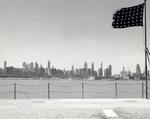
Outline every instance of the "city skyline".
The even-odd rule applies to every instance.
[[[103,61],[99,61],[98,64],[94,63],[94,68],[98,71],[101,66],[101,63],[103,62],[103,68],[107,68],[109,65],[110,64],[111,64],[114,69],[113,68],[112,74],[114,75],[119,74],[123,67],[127,70],[132,72],[136,72],[136,68],[135,68],[137,64],[139,64],[141,69],[141,72],[144,72],[144,69],[142,65],[138,63],[136,63],[134,67],[134,65],[132,65],[133,68],[130,67],[130,66],[124,65],[122,64],[119,70],[119,67],[116,72],[115,70],[114,72],[115,66],[110,63],[107,64],[104,62]],[[72,64],[69,66],[65,67],[57,65],[57,63],[51,60],[47,60],[50,61],[52,62],[50,63],[54,64],[50,66],[53,67],[54,67],[58,69],[63,69],[70,70],[72,67],[73,66],[77,68],[82,68],[85,62],[87,62],[88,66],[92,67],[91,66],[93,62],[93,61],[90,62],[84,61],[81,63],[77,65]],[[42,63],[39,61],[24,61],[21,63],[18,64],[20,65],[10,64],[8,61],[7,66],[11,66],[19,68],[22,68],[22,63],[25,62],[31,64],[29,63],[33,63],[38,62],[38,64],[44,67],[47,67],[47,62]],[[0,63],[0,68],[3,68],[4,67],[4,63],[3,61],[1,65]],[[150,64],[148,62],[148,68]]]
[[[90,70],[95,71],[99,74],[97,75],[103,75],[101,76],[105,75],[105,70],[109,70],[109,69],[111,70],[110,73],[111,76],[117,75],[121,75],[119,74],[123,71],[128,71],[132,73],[138,73],[140,74],[145,72],[141,70],[141,66],[140,64],[136,64],[135,69],[135,71],[132,71],[128,69],[124,66],[121,68],[118,74],[114,74],[113,72],[113,68],[111,67],[114,67],[110,64],[105,64],[101,61],[99,66],[97,70],[95,67],[95,63],[94,62],[88,63],[86,61],[82,63],[82,66],[80,67],[76,67],[73,65],[71,65],[69,69],[64,68],[54,67],[56,66],[52,64],[50,60],[48,60],[46,65],[45,66],[40,63],[36,61],[32,62],[22,62],[22,66],[20,67],[16,67],[12,65],[8,65],[10,64],[6,61],[3,62],[3,66],[1,67],[0,68],[1,69],[5,69],[7,67],[19,68],[20,69],[27,67],[31,67],[36,68],[36,67],[40,68],[41,67],[45,69],[47,68],[50,69],[58,69],[67,71],[71,71],[73,70],[85,68],[86,69],[92,69]],[[100,74],[98,73],[101,72]]]
[[[95,65],[93,61],[90,66],[87,62],[84,62],[83,66],[79,68],[75,67],[72,64],[71,69],[68,70],[64,68],[62,69],[54,67],[48,59],[47,66],[43,66],[37,62],[29,62],[31,63],[23,62],[22,64],[22,68],[15,67],[13,66],[9,66],[7,65],[7,61],[4,61],[3,66],[3,68],[0,68],[0,77],[7,78],[11,77],[22,78],[47,78],[51,79],[55,78],[68,79],[87,79],[92,80],[113,79],[121,79],[126,80],[130,79],[134,80],[139,79],[144,79],[145,75],[145,73],[141,71],[140,65],[138,63],[136,66],[136,71],[134,72],[129,71],[131,70],[126,70],[124,66],[123,67],[119,74],[112,74],[113,68],[111,64],[107,65],[107,66],[105,69],[103,66],[103,62],[101,62],[101,65],[98,70],[95,69]],[[148,77],[149,75],[149,70],[148,72]]]
[[[6,60],[10,66],[18,67],[22,67],[22,62],[26,61],[29,63],[33,61],[36,61],[40,63],[44,66],[47,66],[47,60],[51,59],[52,64],[57,68],[64,69],[71,69],[71,66],[74,65],[74,67],[82,67],[85,61],[89,64],[94,63],[97,70],[101,65],[101,60],[105,68],[110,64],[112,65],[113,69],[113,74],[118,74],[121,70],[124,65],[126,70],[131,70],[131,72],[135,72],[137,64],[140,64],[141,70],[143,73],[144,69],[144,32],[142,27],[137,27],[119,30],[113,29],[111,25],[112,21],[113,14],[116,10],[121,8],[126,7],[137,5],[143,2],[145,0],[128,0],[124,1],[116,0],[75,0],[28,0],[7,0],[3,1],[0,1],[0,27],[0,67],[3,67],[3,62]],[[148,42],[149,47],[149,43],[150,25],[149,20],[147,20]],[[147,11],[150,11],[150,2],[147,2]],[[147,14],[147,19],[150,19],[150,14]]]

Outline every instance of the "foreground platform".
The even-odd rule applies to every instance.
[[[51,100],[43,99],[30,99],[26,100],[22,99],[19,99],[15,100],[0,100],[0,119],[150,119],[150,100],[140,99],[49,99]]]

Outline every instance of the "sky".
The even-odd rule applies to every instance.
[[[100,67],[100,63],[103,62],[103,67],[106,68],[110,63],[112,66],[113,74],[117,74],[121,71],[124,65],[126,70],[130,70],[135,73],[135,66],[139,63],[143,72],[144,68],[144,27],[136,27],[121,29],[113,29],[111,23],[112,25],[112,17],[114,12],[119,9],[123,7],[128,7],[136,5],[143,3],[144,0],[0,0],[0,67],[3,67],[3,63],[6,59],[8,66],[22,67],[22,64],[24,61],[28,63],[36,61],[46,67],[49,59],[51,62],[51,66],[62,69],[64,68],[71,69],[72,64],[77,68],[83,67],[85,60],[88,64],[88,67],[91,67],[91,63],[94,62],[96,71]],[[150,14],[148,13],[150,10],[150,1],[147,1],[147,23],[148,45],[149,47],[150,21]]]

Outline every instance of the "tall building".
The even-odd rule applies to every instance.
[[[107,77],[108,77],[108,68],[104,69],[104,76]]]
[[[71,69],[74,73],[74,66],[72,64],[72,69]]]
[[[101,61],[101,68],[99,70],[99,78],[101,79],[103,76],[103,65]]]
[[[7,74],[7,69],[6,71],[7,63],[8,62],[4,61],[4,70],[3,70],[5,77]]]
[[[37,62],[35,62],[35,76],[38,76],[39,72],[39,66]]]
[[[46,74],[47,72],[48,76],[51,76],[51,72],[50,63],[50,59],[48,62],[47,70]]]
[[[22,76],[24,77],[26,74],[27,70],[27,66],[26,62],[23,62],[22,65],[23,69]]]
[[[105,77],[109,77],[112,76],[112,66],[110,64],[109,67],[105,69],[104,73]]]
[[[28,66],[28,68],[30,72],[34,72],[34,63],[32,61]]]
[[[50,68],[50,59],[48,62],[48,68]]]
[[[26,62],[23,62],[22,66],[24,67],[22,68],[26,68],[27,65]]]
[[[141,72],[140,65],[138,63],[136,66],[136,78],[140,78],[141,76]]]
[[[125,79],[129,79],[129,74],[130,72],[125,71],[125,69],[123,65],[123,69],[121,73],[119,74],[121,74],[121,78],[127,80]]]
[[[87,79],[88,77],[88,66],[86,61],[84,64],[84,70],[83,77]]]
[[[39,75],[40,77],[44,77],[45,73],[45,70],[41,64],[39,70]]]
[[[7,62],[5,61],[4,61],[4,68],[5,70],[7,66]]]
[[[75,76],[74,66],[72,64],[71,74],[70,74],[73,79]]]
[[[109,75],[112,76],[112,67],[113,66],[109,65]]]
[[[87,70],[88,66],[86,61],[84,64],[84,69]]]
[[[91,66],[92,72],[92,76],[96,76],[93,74],[95,73],[94,70],[94,63],[92,61],[92,68]]]

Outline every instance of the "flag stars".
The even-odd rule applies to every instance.
[[[143,14],[144,4],[140,4],[142,5],[138,5],[133,7],[123,8],[117,11],[113,16],[113,20],[114,20],[112,25],[113,25],[114,28],[122,28],[134,26],[143,26]]]

